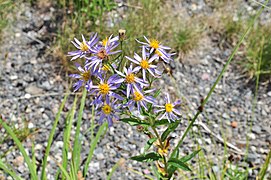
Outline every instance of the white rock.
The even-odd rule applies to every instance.
[[[27,93],[25,95],[26,100],[27,99],[31,98],[31,95]]]
[[[14,80],[18,79],[18,76],[16,75],[11,75],[10,78],[10,80]]]
[[[28,125],[29,130],[30,129],[34,128],[34,124],[30,122]]]

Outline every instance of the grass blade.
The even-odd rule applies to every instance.
[[[0,169],[1,169],[5,172],[9,174],[13,179],[18,180],[23,180],[21,177],[17,176],[15,172],[11,169],[6,166],[2,161],[0,158]]]
[[[64,145],[62,153],[63,158],[62,162],[62,166],[66,169],[67,169],[67,166],[68,158],[67,158],[69,150],[70,140],[70,135],[72,127],[72,123],[74,118],[75,110],[76,108],[77,96],[75,96],[74,102],[71,110],[68,117],[67,116],[66,123],[66,127],[65,129],[63,139],[64,137]]]
[[[85,102],[87,93],[87,90],[84,88],[82,97],[80,105],[79,113],[76,127],[75,138],[74,146],[72,154],[72,159],[74,163],[75,167],[74,166],[76,173],[79,168],[80,164],[80,154],[81,146],[81,142],[79,138],[81,124],[82,120],[83,112],[85,106]]]
[[[2,126],[13,140],[15,143],[17,147],[18,147],[24,158],[24,160],[25,160],[31,175],[31,179],[35,180],[39,180],[38,179],[36,172],[34,168],[34,166],[31,161],[29,156],[27,154],[23,146],[10,127],[0,118],[0,123]]]
[[[117,169],[119,166],[124,165],[122,164],[126,161],[122,158],[112,167],[112,169],[107,177],[107,180],[110,180],[113,174]]]
[[[33,141],[32,143],[32,148],[31,146],[32,154],[32,161],[33,167],[35,172],[37,172],[36,164],[35,151],[35,146]]]
[[[60,163],[56,162],[59,167],[60,168],[62,173],[67,180],[71,180],[73,178],[70,178],[69,174],[66,170]],[[56,160],[55,159],[55,161],[56,161]]]
[[[49,137],[47,145],[44,156],[43,160],[42,169],[41,179],[44,180],[46,180],[45,167],[46,169],[47,162],[47,158],[48,158],[51,146],[57,125],[60,118],[61,113],[63,109],[68,96],[68,95],[69,94],[65,95],[64,99],[61,105],[56,117],[51,131]]]
[[[266,158],[265,162],[262,167],[260,171],[258,176],[258,180],[263,180],[265,175],[266,175],[267,170],[270,162],[271,156],[271,148]]]
[[[104,122],[100,127],[95,137],[95,138],[91,144],[91,145],[88,155],[87,159],[85,163],[83,174],[84,178],[86,176],[89,165],[90,162],[93,156],[94,151],[96,146],[97,146],[98,141],[100,138],[104,133],[107,129],[108,123],[106,122]]]

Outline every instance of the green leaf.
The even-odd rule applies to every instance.
[[[173,152],[175,153],[170,156],[173,158],[178,158],[179,156],[179,149],[175,152]]]
[[[157,139],[158,138],[152,138],[148,140],[146,145],[144,147],[144,152],[146,152],[152,145]]]
[[[80,106],[78,114],[78,118],[76,126],[75,137],[73,146],[72,157],[72,161],[73,161],[75,166],[74,166],[76,173],[80,167],[80,162],[81,146],[82,146],[81,142],[81,138],[79,137],[80,133],[80,129],[82,121],[84,108],[85,107],[85,103],[87,94],[87,92],[86,88],[84,88],[80,104]]]
[[[47,144],[47,145],[43,159],[42,167],[41,180],[46,180],[46,174],[45,170],[47,165],[47,159],[49,155],[50,150],[53,140],[54,135],[56,130],[57,125],[61,115],[61,113],[63,109],[68,96],[68,95],[69,94],[65,95],[64,100],[63,100],[58,112],[56,116],[55,120],[53,124],[52,130],[50,132],[49,138]]]
[[[185,163],[186,162],[190,160],[195,156],[202,150],[200,149],[198,150],[197,150],[190,154],[181,158],[180,160]]]
[[[161,88],[158,90],[157,90],[153,96],[155,98],[157,98],[161,92]]]
[[[168,164],[181,169],[185,171],[191,171],[191,170],[188,166],[187,164],[176,158],[173,158],[169,160],[168,163]]]
[[[108,123],[106,122],[104,122],[99,128],[99,129],[95,137],[91,142],[91,147],[90,147],[86,162],[85,163],[84,168],[83,175],[85,178],[89,167],[90,162],[93,156],[94,152],[95,149],[101,136],[107,131],[108,127]]]
[[[122,118],[124,119],[120,119],[120,121],[127,123],[132,126],[143,125],[149,125],[149,123],[145,122],[132,118]]]
[[[158,126],[170,124],[171,122],[170,123],[167,119],[163,119],[161,120],[156,120],[154,124],[154,126]]]
[[[257,177],[260,179],[258,180],[263,180],[265,176],[267,173],[266,173],[268,168],[271,157],[271,148],[266,158],[265,162],[262,166],[260,171]]]
[[[161,137],[161,139],[163,142],[167,139],[168,135],[172,132],[178,127],[179,123],[179,121],[177,121],[175,122],[170,124],[168,128],[164,131]]]
[[[158,153],[152,152],[150,153],[137,156],[134,156],[129,159],[135,160],[141,162],[149,162],[156,161],[162,158]]]

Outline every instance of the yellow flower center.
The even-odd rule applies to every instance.
[[[102,111],[107,115],[109,115],[111,113],[112,109],[109,105],[105,104],[102,108]]]
[[[110,89],[108,84],[104,83],[105,84],[101,84],[99,85],[100,93],[104,95],[108,94],[108,93]]]
[[[88,81],[91,77],[91,75],[90,71],[86,71],[86,72],[81,73],[81,77],[84,81]]]
[[[157,54],[160,58],[162,55],[162,53],[160,51],[156,50],[155,49],[155,54]]]
[[[132,72],[131,74],[126,75],[126,79],[127,83],[134,83],[135,81],[135,76]]]
[[[110,69],[108,65],[103,65],[102,70],[105,71],[109,71]]]
[[[143,99],[144,96],[138,92],[135,92],[134,94],[134,98],[133,98],[135,101],[139,101]]]
[[[83,51],[88,51],[89,49],[86,43],[84,42],[83,41],[80,45],[80,49]]]
[[[102,45],[105,46],[106,46],[107,42],[108,42],[108,38],[106,36],[106,38],[102,40]]]
[[[147,60],[143,60],[140,62],[140,66],[143,68],[141,69],[148,69],[149,68],[149,64]]]
[[[165,108],[166,112],[172,112],[173,108],[173,105],[169,103],[165,105]]]
[[[155,39],[151,39],[150,42],[150,46],[155,49],[159,48],[159,41]]]

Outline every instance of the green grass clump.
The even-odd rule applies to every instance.
[[[74,36],[80,40],[81,34],[85,34],[87,39],[89,38],[90,32],[99,32],[102,38],[108,32],[106,26],[107,18],[106,13],[116,8],[116,3],[112,0],[95,0],[89,1],[91,0],[79,1],[75,0],[71,1],[65,0],[58,0],[56,5],[63,10],[60,12],[63,16],[62,23],[59,27],[58,34],[55,45],[54,50],[54,54],[62,63],[64,67],[67,71],[73,71],[73,62],[69,62],[69,57],[67,57],[67,53],[76,49],[72,44],[66,42],[73,40]]]
[[[2,29],[4,29],[8,24],[8,16],[10,12],[10,11],[14,5],[15,4],[14,1],[10,0],[0,0],[0,41],[1,39]]]
[[[249,79],[255,78],[257,74],[260,74],[261,78],[261,80],[267,79],[271,74],[271,33],[270,26],[262,26],[258,25],[253,29],[252,34],[248,39],[247,41],[247,45],[245,51],[245,57],[240,63],[240,64],[243,69],[244,73],[246,73]]]
[[[198,31],[193,30],[191,27],[188,27],[184,26],[184,27],[180,29],[176,32],[175,31],[175,36],[174,40],[176,40],[173,42],[174,46],[173,46],[175,49],[180,51],[184,53],[185,54],[192,50],[192,49],[196,47],[199,39],[199,35]]]
[[[138,1],[130,1],[129,8],[126,13],[126,15],[120,23],[115,26],[116,30],[119,29],[126,29],[127,39],[129,46],[125,47],[130,54],[135,51],[138,46],[134,39],[138,39],[144,41],[143,36],[156,39],[161,42],[165,45],[173,48],[173,51],[180,51],[183,53],[187,53],[194,48],[195,48],[199,39],[200,32],[194,27],[190,24],[193,19],[190,19],[190,23],[186,23],[186,21],[182,18],[176,17],[172,9],[171,3],[166,4],[160,0],[142,0]]]

